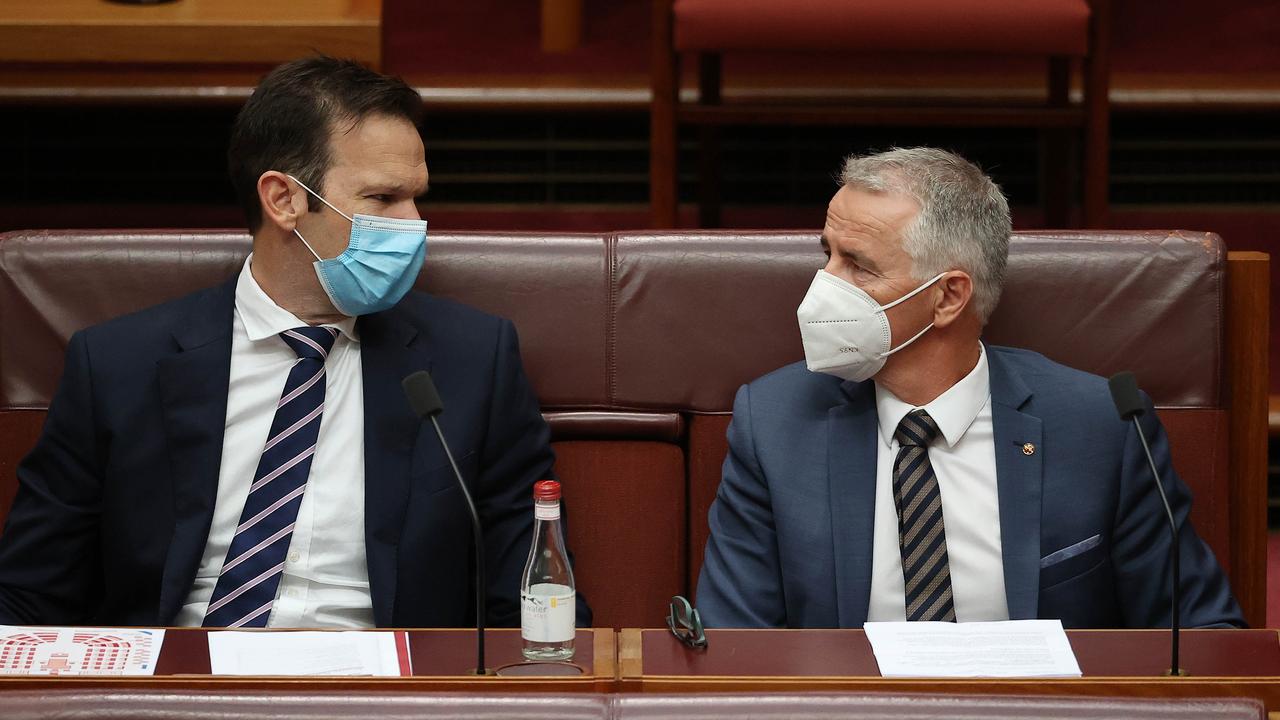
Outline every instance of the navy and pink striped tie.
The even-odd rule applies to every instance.
[[[288,376],[251,488],[205,615],[204,627],[265,627],[274,602],[315,450],[325,399],[325,362],[337,336],[337,329],[327,327],[301,327],[280,333],[280,337],[299,355]]]

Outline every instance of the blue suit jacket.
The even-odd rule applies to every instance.
[[[1011,619],[1060,618],[1067,627],[1168,627],[1170,529],[1132,424],[1119,421],[1104,379],[1062,366],[1029,351],[988,346],[1001,537],[1007,602]],[[722,482],[710,513],[710,534],[696,600],[705,624],[726,627],[859,627],[866,621],[870,596],[877,454],[877,419],[873,382],[853,383],[810,372],[800,363],[780,369],[740,389],[736,398]],[[1172,468],[1165,433],[1145,396],[1148,411],[1141,420],[1181,529],[1182,624],[1189,626],[1245,624],[1217,561],[1186,520],[1192,498]],[[1028,441],[1038,449],[1030,456],[1021,450]]]
[[[193,583],[212,521],[223,441],[231,350],[235,281],[75,333],[70,342],[64,374],[38,443],[18,467],[19,490],[0,542],[0,623],[162,625],[171,624]],[[374,617],[378,626],[443,627],[475,625],[472,535],[463,500],[436,436],[411,411],[399,383],[413,371],[429,369],[447,408],[439,420],[474,496],[485,530],[488,622],[495,625],[519,625],[519,583],[532,535],[532,483],[551,476],[550,434],[523,371],[512,323],[426,294],[411,293],[393,309],[358,319],[363,371],[365,464],[365,544]],[[580,602],[578,623],[590,626],[590,611]]]

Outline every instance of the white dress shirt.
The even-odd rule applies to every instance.
[[[317,445],[268,627],[373,627],[373,618],[364,539],[364,452],[363,391],[360,348],[353,317],[332,326],[340,331],[326,362],[326,396]],[[210,531],[194,583],[174,623],[181,626],[200,626],[241,514],[284,386],[298,356],[277,334],[306,324],[271,300],[252,277],[250,255],[240,273],[235,293],[235,306],[226,421],[215,508]]]
[[[1003,565],[988,362],[981,344],[979,359],[972,371],[940,396],[922,408],[937,422],[941,434],[927,449],[939,486],[956,618],[958,622],[1008,620]],[[893,437],[902,418],[917,407],[906,404],[878,384],[875,388],[879,428],[871,592],[868,621],[905,621],[905,595],[897,513],[893,496],[893,467],[900,444]]]

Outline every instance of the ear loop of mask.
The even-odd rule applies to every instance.
[[[354,220],[330,203],[324,198],[294,176],[286,173],[286,176],[293,180],[306,191],[318,199],[324,204],[354,225]],[[311,252],[318,262],[323,262],[323,260],[314,250],[296,228],[296,224],[293,231],[299,238],[307,249]]]
[[[918,287],[900,298],[885,305],[881,306],[881,310],[884,311],[904,302],[928,288],[939,280],[948,271],[945,271],[938,274],[928,281],[922,284]]]
[[[881,312],[885,311],[907,300],[931,286],[947,273],[944,271],[904,296],[882,307]],[[929,330],[934,327],[934,323],[931,322],[911,338],[880,356],[882,358],[887,357],[901,350],[910,345]]]

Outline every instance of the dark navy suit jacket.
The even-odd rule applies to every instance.
[[[211,525],[223,442],[231,350],[235,281],[78,332],[70,340],[65,370],[40,439],[18,468],[19,490],[0,542],[0,623],[166,625],[173,621],[193,583]],[[508,626],[519,624],[519,584],[533,528],[532,483],[552,476],[549,431],[522,368],[515,330],[509,321],[421,293],[410,293],[394,309],[358,318],[364,393],[365,541],[374,619],[379,626],[444,627],[475,625],[472,534],[462,498],[435,433],[412,413],[399,383],[413,371],[429,369],[447,409],[439,419],[484,523],[488,622]],[[590,611],[580,602],[579,625],[590,626]]]
[[[1000,527],[1007,602],[1011,619],[1060,618],[1067,627],[1168,627],[1171,532],[1133,426],[1118,419],[1105,379],[1059,365],[1029,351],[988,346]],[[873,382],[854,383],[811,372],[801,363],[780,369],[740,389],[736,398],[722,482],[710,513],[710,534],[696,599],[704,624],[725,627],[859,627],[866,621],[870,597],[877,455],[877,419]],[[1217,561],[1186,520],[1192,498],[1172,468],[1165,434],[1146,397],[1147,410],[1141,422],[1181,529],[1181,622],[1186,626],[1245,625]],[[1025,442],[1036,446],[1033,455],[1022,452]]]

